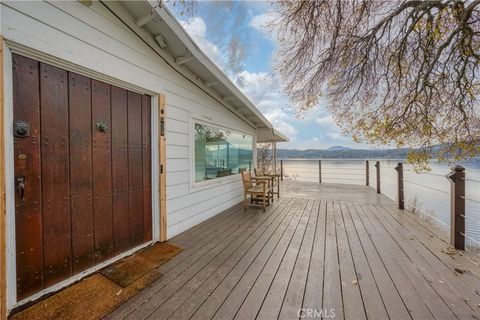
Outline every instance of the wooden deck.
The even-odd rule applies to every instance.
[[[419,224],[411,214],[397,210],[393,202],[366,187],[321,184],[295,185],[285,183],[283,190],[284,196],[264,213],[254,207],[244,212],[239,205],[173,238],[170,242],[185,249],[173,259],[160,267],[163,277],[109,315],[110,319],[256,319],[298,319],[300,308],[304,319],[326,319],[480,319],[480,266],[475,262],[476,256],[468,254],[451,254],[445,242]]]

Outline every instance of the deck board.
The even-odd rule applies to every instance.
[[[211,274],[213,266],[222,262],[225,257],[233,250],[253,233],[266,219],[270,217],[272,213],[264,215],[257,215],[246,222],[237,226],[236,230],[226,238],[221,241],[214,247],[204,252],[198,260],[187,268],[180,274],[167,284],[162,290],[157,292],[144,303],[141,308],[127,317],[129,319],[136,319],[148,317],[160,306],[165,303],[167,299],[179,289],[183,287],[188,281],[195,281],[199,278],[207,277]]]
[[[334,203],[330,201],[327,202],[326,219],[325,261],[323,287],[323,310],[335,309],[335,316],[340,319],[342,319],[344,315],[342,294],[341,281],[339,267],[337,244],[335,219],[334,210]]]
[[[181,246],[185,250],[158,269],[164,275],[153,284],[125,303],[109,315],[108,319],[275,319],[322,318],[330,318],[332,308],[336,319],[480,319],[480,266],[474,261],[477,257],[470,253],[451,255],[441,252],[449,245],[434,233],[430,232],[410,214],[396,209],[393,202],[378,195],[370,188],[348,186],[348,194],[341,194],[342,187],[324,184],[310,188],[304,184],[296,191],[282,190],[285,195],[264,212],[253,208],[244,211],[240,206],[233,207],[170,240],[172,244]],[[468,269],[464,274],[454,272],[456,267]],[[321,193],[327,187],[330,192]]]
[[[433,317],[437,319],[441,319],[447,317],[453,319],[456,317],[445,302],[449,300],[442,297],[442,290],[446,296],[451,296],[450,291],[445,292],[446,286],[442,285],[438,280],[440,276],[426,264],[422,260],[415,251],[410,248],[407,240],[403,238],[386,222],[382,223],[376,215],[377,207],[372,210],[365,210],[373,224],[379,232],[384,233],[383,229],[390,234],[385,236],[385,245],[398,249],[398,253],[396,259],[410,281],[417,290],[418,294],[430,311]],[[454,302],[458,304],[458,300]]]
[[[320,201],[316,200],[313,203],[307,227],[295,264],[292,274],[289,280],[290,284],[288,285],[287,290],[282,303],[282,307],[279,316],[280,319],[292,319],[296,317],[299,309],[302,308],[303,300],[307,279],[312,253],[319,210]]]
[[[255,275],[259,273],[251,270],[257,270],[263,266],[265,262],[272,253],[275,247],[284,234],[287,229],[287,226],[290,225],[295,218],[296,209],[300,204],[300,202],[295,200],[289,203],[289,206],[286,211],[288,215],[286,219],[283,220],[281,225],[277,228],[272,236],[261,246],[257,248],[239,262],[228,276],[215,289],[210,296],[206,298],[204,303],[197,307],[198,312],[195,312],[195,317],[198,318],[204,317],[209,318],[213,317],[217,311],[228,297],[232,297],[236,294],[231,294],[237,286],[240,279],[248,279],[248,275],[254,274]],[[241,288],[246,289],[246,287]]]
[[[325,261],[325,246],[326,224],[326,210],[327,202],[322,200],[319,207],[319,212],[315,234],[314,243],[307,279],[303,302],[303,308],[310,310],[321,310],[323,307],[323,285]]]
[[[260,239],[264,240],[264,236],[269,236],[283,219],[286,215],[281,211],[282,207],[278,206],[268,218],[250,233],[246,232],[243,236],[239,238],[228,248],[224,250],[218,255],[204,268],[191,279],[179,290],[174,292],[163,305],[155,310],[150,316],[155,319],[166,319],[176,311],[184,303],[188,300],[191,300],[191,296],[200,288],[205,286],[208,288],[215,287],[253,246]],[[264,241],[260,241],[259,244],[264,244]]]
[[[211,296],[211,305],[219,305],[218,301],[222,301],[221,299],[227,295],[229,291],[228,287],[234,283],[236,278],[238,280],[248,267],[258,256],[262,252],[268,248],[269,244],[279,240],[276,240],[281,234],[284,229],[285,223],[292,219],[292,211],[288,210],[294,202],[291,198],[290,203],[283,207],[278,219],[269,227],[270,229],[262,235],[248,251],[239,259],[231,259],[230,264],[237,262],[228,273],[223,278],[219,277],[212,277],[206,283],[202,284],[187,302],[177,309],[171,318],[180,319],[189,319],[192,314]]]
[[[295,210],[295,215],[272,252],[267,259],[262,259],[252,265],[242,277],[233,290],[228,293],[228,297],[222,304],[214,316],[214,319],[231,319],[235,316],[242,319],[255,317],[262,305],[267,292],[290,242],[302,218],[305,214],[307,201],[297,201],[297,206],[292,210]],[[203,319],[208,318],[208,314],[204,314],[200,312],[198,317],[195,315],[194,319]],[[246,308],[241,308],[244,304]]]
[[[343,220],[342,211],[339,203],[335,203],[334,208],[334,218],[336,226],[337,244],[337,249],[339,257],[339,264],[342,292],[342,298],[344,309],[344,313],[345,319],[366,319],[366,316],[364,306],[356,272],[352,257],[352,252],[348,241],[345,224]]]
[[[277,319],[279,315],[292,275],[293,270],[303,241],[312,212],[313,201],[309,199],[299,224],[285,252],[281,262],[270,285],[269,289],[264,299],[258,314],[258,319]],[[296,283],[296,281],[292,281],[292,285]],[[243,317],[237,317],[241,319]]]
[[[378,287],[371,269],[366,258],[364,251],[349,212],[349,209],[346,203],[340,203],[343,221],[351,249],[352,256],[355,266],[358,285],[362,295],[363,305],[365,313],[368,319],[387,319],[388,315],[382,298],[378,289]]]

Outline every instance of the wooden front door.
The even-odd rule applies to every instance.
[[[15,54],[13,58],[13,86],[14,134],[15,198],[17,299],[20,300],[106,260],[152,239],[151,172],[151,97],[130,91]]]

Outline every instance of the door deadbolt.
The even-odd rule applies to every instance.
[[[23,138],[31,136],[30,135],[30,126],[29,122],[23,120],[19,120],[14,122],[14,135],[19,138]]]

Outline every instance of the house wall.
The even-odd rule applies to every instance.
[[[167,106],[166,115],[167,201],[168,237],[173,236],[239,202],[242,196],[240,179],[227,179],[206,187],[191,188],[190,138],[193,117],[239,131],[254,135],[254,129],[176,72],[129,30],[100,3],[94,1],[91,7],[84,6],[77,2],[47,2],[1,2],[1,30],[5,39],[62,59],[152,92],[165,94]]]
[[[249,134],[255,135],[254,129],[208,95],[173,69],[160,57],[99,2],[94,1],[89,8],[76,1],[52,2],[4,2],[0,3],[1,17],[1,32],[6,42],[14,48],[19,47],[23,53],[33,49],[31,56],[48,61],[50,56],[65,61],[74,68],[82,67],[93,71],[93,78],[97,73],[99,79],[145,93],[163,93],[166,97],[166,161],[167,233],[169,238],[234,205],[241,201],[243,196],[241,181],[239,176],[226,177],[206,186],[193,186],[192,142],[193,117]],[[14,212],[7,212],[10,216]]]

